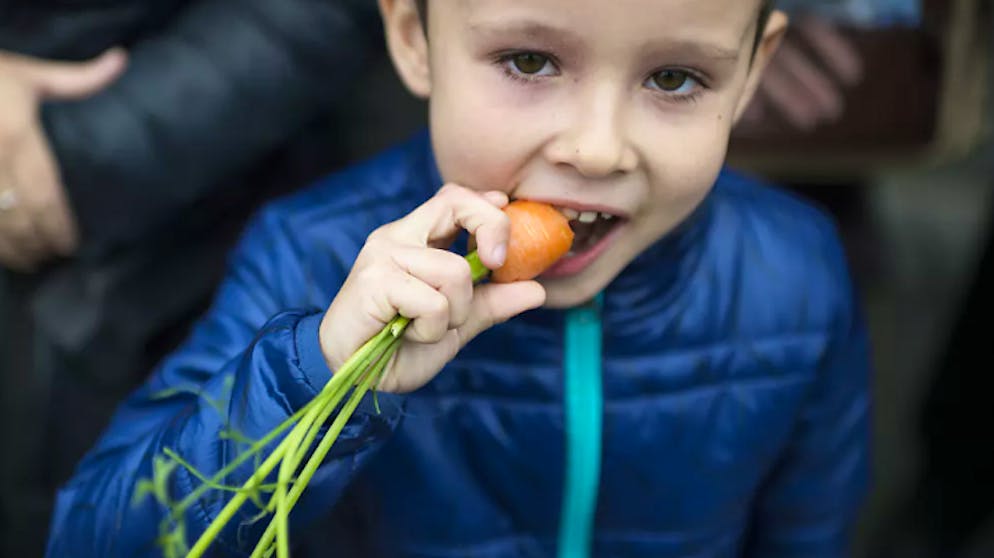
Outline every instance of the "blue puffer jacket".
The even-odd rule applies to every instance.
[[[380,396],[381,415],[370,404],[361,406],[299,504],[290,524],[301,556],[514,557],[556,555],[563,502],[596,501],[589,537],[591,555],[609,557],[830,557],[845,555],[849,529],[868,484],[868,349],[841,248],[828,218],[788,196],[726,171],[701,207],[680,227],[637,258],[604,292],[600,309],[587,312],[602,324],[601,383],[603,403],[590,429],[578,428],[564,407],[564,334],[569,312],[541,309],[494,327],[469,344],[431,384],[409,396]],[[216,471],[232,458],[237,443],[220,435],[227,425],[257,439],[306,403],[330,377],[318,345],[318,324],[370,230],[419,206],[440,184],[426,135],[266,209],[248,231],[212,308],[189,338],[119,410],[110,427],[59,495],[47,555],[54,557],[152,556],[163,509],[149,497],[133,505],[136,482],[152,476],[155,456],[172,447],[202,471]],[[245,556],[262,523],[229,529],[212,549],[216,556]],[[200,533],[221,507],[219,499],[206,497],[185,515],[187,533]],[[565,480],[567,465],[600,472],[590,494],[570,494],[585,487]],[[170,477],[173,498],[185,496],[199,483],[182,467]],[[591,463],[566,463],[567,451],[599,445]],[[249,474],[244,468],[229,481],[238,483]]]

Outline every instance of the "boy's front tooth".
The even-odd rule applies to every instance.
[[[606,220],[610,220],[614,218],[614,216],[610,214],[606,213],[600,213],[600,218]]]
[[[579,221],[582,223],[588,223],[586,224],[592,223],[596,221],[598,217],[598,213],[595,211],[584,211],[579,214]]]
[[[561,213],[569,220],[574,220],[578,218],[580,214],[577,210],[570,208],[560,208]]]

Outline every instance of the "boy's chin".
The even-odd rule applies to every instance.
[[[611,279],[599,280],[596,276],[586,271],[574,276],[551,279],[538,279],[546,291],[546,299],[544,307],[558,309],[568,308],[582,305],[591,300],[607,286]]]

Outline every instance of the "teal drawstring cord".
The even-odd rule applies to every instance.
[[[601,454],[602,412],[601,362],[602,354],[602,331],[600,317],[602,295],[598,296],[593,302],[567,310],[565,333],[565,374],[564,383],[566,446],[566,466],[557,558],[585,558],[591,555],[592,533],[599,483]]]

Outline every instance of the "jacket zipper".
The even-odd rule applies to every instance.
[[[564,394],[566,447],[565,477],[558,544],[558,558],[584,558],[591,556],[592,535],[599,483],[601,459],[602,410],[601,362],[602,356],[602,332],[600,314],[602,295],[598,296],[595,300],[585,305],[569,309],[566,314]]]

